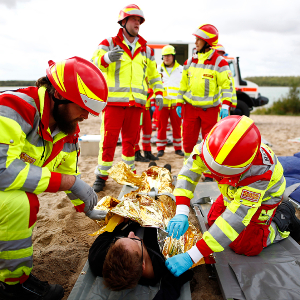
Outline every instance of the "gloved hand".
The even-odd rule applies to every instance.
[[[77,197],[85,203],[84,213],[85,211],[85,213],[90,210],[93,210],[94,206],[97,205],[98,199],[98,197],[93,188],[86,183],[82,180],[80,178],[76,177],[75,183],[73,185],[70,189],[71,192]]]
[[[156,105],[159,107],[158,110],[161,111],[163,107],[163,97],[161,95],[157,95],[156,98]]]
[[[107,213],[107,212],[102,210],[96,209],[92,209],[94,210],[90,210],[86,212],[86,217],[87,215],[90,219],[95,220],[100,220],[105,218]]]
[[[182,214],[177,214],[179,215],[175,215],[169,222],[167,228],[168,236],[173,236],[173,238],[175,238],[179,239],[187,230],[189,226],[188,219],[188,218],[186,215]]]
[[[179,117],[180,118],[181,118],[182,108],[181,106],[177,106],[176,109],[177,114]]]
[[[155,110],[155,106],[151,106],[150,109],[153,113]]]
[[[123,54],[124,52],[124,50],[123,49],[119,49],[119,47],[115,47],[110,51],[108,53],[108,57],[111,62],[115,62],[119,60]]]
[[[229,105],[223,104],[220,112],[220,118],[222,119],[228,116],[229,115],[228,108],[229,110]]]
[[[188,253],[181,253],[183,254],[179,254],[167,259],[165,263],[166,266],[173,275],[177,277],[188,270],[193,264],[193,262],[191,258]]]

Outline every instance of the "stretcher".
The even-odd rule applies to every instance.
[[[288,238],[278,243],[272,245],[266,248],[258,255],[253,257],[249,257],[237,254],[228,247],[222,252],[218,253],[214,253],[215,263],[211,267],[215,273],[224,299],[253,300],[282,299],[300,299],[300,246],[290,236]],[[207,215],[213,202],[220,194],[218,187],[216,182],[204,182],[197,185],[191,205],[199,221],[202,233],[208,229],[207,220]]]
[[[159,289],[159,284],[153,287],[149,286],[150,287],[139,285],[135,289],[130,289],[119,292],[114,292],[109,290],[104,287],[102,277],[95,277],[92,273],[89,266],[89,262],[87,261],[78,278],[67,300],[135,300],[152,300],[156,294]],[[190,282],[186,282],[181,289],[181,294],[178,300],[191,300]],[[132,187],[124,185],[122,189],[118,198],[120,199],[126,194],[136,189]]]

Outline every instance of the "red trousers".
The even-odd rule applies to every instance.
[[[203,139],[217,122],[219,111],[219,106],[205,109],[199,107],[195,107],[190,104],[186,103],[185,108],[183,114],[183,130],[182,134],[183,144],[183,148],[185,153],[191,153],[198,140],[200,129],[201,128]]]
[[[150,111],[149,109],[144,109],[143,112],[143,122],[139,129],[139,133],[137,137],[137,140],[135,146],[135,151],[141,150],[140,149],[139,144],[141,128],[143,130],[142,143],[143,151],[151,151],[151,144],[150,139],[151,141],[152,127]]]
[[[272,217],[268,220],[267,224],[260,224],[263,222],[258,219],[262,211],[263,210],[267,211],[276,208],[280,203],[272,205],[266,205],[262,204],[258,209],[252,218],[249,224],[229,246],[231,248],[238,254],[243,254],[249,256],[254,256],[259,254],[267,245],[267,240],[270,233],[269,227],[277,209],[274,210]],[[224,204],[223,195],[221,194],[213,204],[207,216],[208,224],[210,226],[214,223],[217,218],[225,211],[226,207]]]
[[[171,107],[163,107],[161,111],[158,111],[158,126],[157,141],[156,146],[157,144],[157,150],[165,150],[165,148],[167,144],[167,133],[166,135],[169,116],[170,118],[171,124],[173,132],[173,145],[175,150],[181,150],[181,118],[177,115],[175,106]]]
[[[101,137],[98,160],[98,166],[95,173],[106,180],[108,175],[107,172],[112,165],[115,151],[120,131],[121,131],[122,141],[122,160],[130,166],[133,171],[135,170],[134,161],[135,155],[135,151],[134,149],[136,140],[139,133],[140,121],[140,116],[143,108],[136,107],[108,106],[107,106],[102,114],[102,122],[100,131]]]

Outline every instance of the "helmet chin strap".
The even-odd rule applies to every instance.
[[[126,20],[126,21],[123,27],[123,24],[122,26],[126,31],[130,37],[136,37],[130,33],[129,32],[126,27],[126,26],[128,19],[127,17]]]

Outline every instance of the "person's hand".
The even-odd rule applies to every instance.
[[[86,212],[86,217],[87,215],[90,219],[95,220],[100,220],[105,218],[107,213],[107,211],[105,211],[97,209],[92,209],[94,210],[90,210]]]
[[[179,276],[188,270],[193,264],[193,262],[191,258],[188,253],[181,253],[183,254],[179,254],[167,259],[165,263],[165,264],[168,269],[173,275],[177,277]]]
[[[179,117],[180,119],[181,117],[182,110],[181,106],[177,106],[176,109],[177,114]]]
[[[151,106],[150,109],[153,113],[155,110],[155,106]]]
[[[156,105],[159,107],[158,110],[161,111],[163,107],[163,97],[161,95],[157,95],[156,98]]]
[[[85,207],[84,210],[85,214],[88,211],[93,210],[94,206],[97,205],[98,199],[98,197],[93,188],[86,183],[82,180],[80,178],[76,177],[75,183],[73,185],[70,189],[71,192],[77,197],[85,203]]]
[[[229,106],[225,104],[223,104],[220,112],[220,118],[222,119],[228,116],[229,115],[228,108],[229,110]]]
[[[167,228],[168,236],[173,236],[173,238],[179,239],[187,230],[189,226],[188,219],[188,218],[186,215],[182,214],[177,214],[179,215],[175,215],[169,222]]]
[[[123,54],[124,52],[124,50],[119,48],[120,47],[115,47],[110,51],[108,53],[108,57],[111,62],[115,62],[119,60]]]

